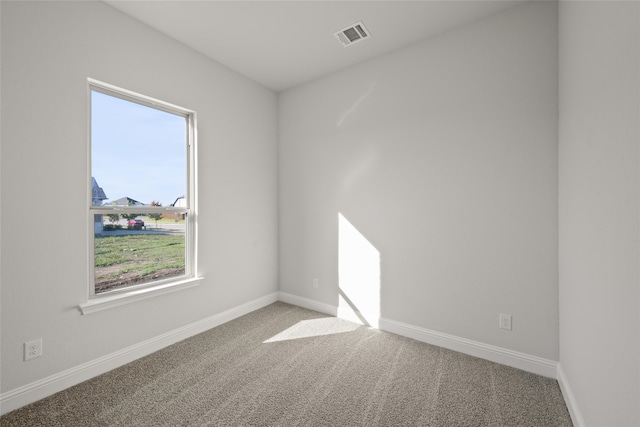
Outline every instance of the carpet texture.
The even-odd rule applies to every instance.
[[[353,426],[572,426],[557,382],[553,380],[290,305],[278,302],[166,348],[153,354],[0,417],[0,426]]]

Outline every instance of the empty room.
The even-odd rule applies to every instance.
[[[551,426],[640,426],[640,2],[560,0],[442,1],[1,1],[0,257],[0,425],[88,425]]]

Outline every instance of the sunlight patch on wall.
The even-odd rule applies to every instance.
[[[360,324],[337,318],[330,317],[328,318],[312,319],[299,322],[262,343],[269,343],[290,340],[313,337],[351,332],[359,328]]]
[[[342,114],[337,123],[337,127],[341,127],[344,123],[348,116],[355,112],[359,107],[373,92],[377,83],[374,80],[369,86],[367,90],[363,93],[360,96],[353,104],[353,105]]]
[[[339,296],[338,317],[378,328],[380,313],[380,252],[339,212]]]

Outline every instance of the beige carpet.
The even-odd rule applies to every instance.
[[[276,303],[164,349],[156,353],[1,417],[0,426],[361,426],[571,426],[571,421],[556,381],[331,317],[283,303]]]

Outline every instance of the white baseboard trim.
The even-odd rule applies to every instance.
[[[123,349],[91,361],[1,394],[0,399],[0,415],[4,414],[46,397],[123,365],[131,362],[175,343],[200,333],[278,301],[278,291],[217,314]]]
[[[379,329],[427,343],[463,353],[547,377],[556,379],[558,362],[543,358],[495,346],[411,325],[383,318],[380,318]]]
[[[423,328],[384,318],[379,318],[379,329],[427,343],[463,353],[547,377],[557,379],[558,362],[551,360],[511,350]],[[278,292],[280,301],[337,317],[338,307],[284,292]]]
[[[339,307],[298,296],[284,292],[278,292],[278,297],[279,301],[297,306],[311,310],[317,311],[328,315],[336,317]]]
[[[586,424],[580,410],[575,397],[562,367],[563,366],[559,362],[557,372],[557,379],[574,427],[585,427]]]
[[[0,415],[4,414],[41,399],[145,356],[180,341],[200,333],[278,301],[284,302],[333,316],[337,316],[338,307],[284,292],[275,292],[257,299],[134,345],[7,392],[0,394]],[[574,424],[578,427],[583,427],[584,423],[572,392],[562,370],[557,362],[419,327],[380,317],[379,329],[488,360],[548,377],[557,378],[566,401]]]

